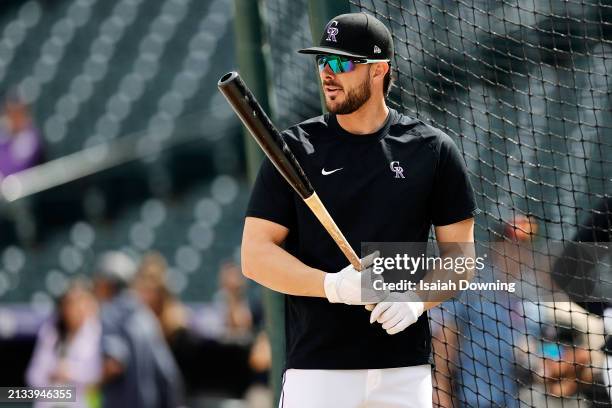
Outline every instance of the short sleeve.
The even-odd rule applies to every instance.
[[[464,161],[458,148],[451,138],[440,131],[441,135],[439,149],[439,153],[433,191],[432,213],[431,215],[432,221],[435,226],[441,226],[456,223],[472,217],[479,212],[475,200],[473,190]]]
[[[269,159],[265,158],[261,166],[252,191],[246,214],[247,217],[254,217],[264,219],[284,226],[291,230],[295,224],[295,193],[286,181],[280,174]]]

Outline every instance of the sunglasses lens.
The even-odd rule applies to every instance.
[[[341,65],[342,72],[350,72],[354,70],[355,66],[355,64],[350,60],[346,60],[342,61],[340,65]]]
[[[328,60],[328,63],[333,72],[337,74],[338,73],[343,72],[341,62],[339,59],[335,58]]]
[[[351,72],[355,68],[355,64],[349,59],[337,56],[318,56],[317,59],[317,63],[319,67],[319,71],[321,72],[325,69],[325,65],[328,65],[335,74],[347,72]]]

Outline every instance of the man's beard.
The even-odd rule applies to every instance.
[[[360,86],[345,93],[346,96],[344,102],[343,102],[334,106],[332,106],[326,97],[326,107],[328,111],[335,114],[344,115],[353,113],[369,100],[371,94],[369,74]]]

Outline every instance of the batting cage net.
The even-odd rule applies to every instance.
[[[272,60],[270,67],[271,98],[274,111],[279,128],[285,128],[295,123],[301,122],[303,118],[320,114],[319,88],[316,73],[312,66],[304,63],[304,57],[297,54],[295,50],[309,46],[312,40],[309,24],[308,5],[306,0],[287,1],[281,0],[270,0],[262,3],[266,30],[266,37],[269,44],[270,56]]]
[[[609,258],[601,257],[588,268],[575,268],[553,277],[554,265],[534,272],[533,264],[569,249],[574,241],[598,242],[603,248],[610,239],[612,204],[612,153],[610,96],[612,3],[593,0],[580,1],[392,0],[352,0],[350,10],[370,13],[390,27],[396,48],[391,65],[395,81],[389,99],[390,107],[440,128],[455,140],[466,162],[481,212],[476,218],[476,239],[503,247],[491,260],[491,268],[519,277],[519,284],[537,285],[543,273],[570,298],[558,303],[536,296],[518,301],[475,292],[444,303],[429,313],[435,362],[434,400],[439,406],[482,407],[490,406],[579,407],[610,405],[605,322],[605,313],[612,275]],[[282,127],[320,112],[315,66],[294,51],[312,42],[307,16],[307,1],[263,1],[271,61],[273,107]]]
[[[100,319],[91,290],[91,280],[105,280],[97,261],[110,250],[129,255],[139,268],[130,268],[134,293],[153,310],[162,329],[149,344],[168,344],[184,379],[189,406],[273,406],[269,383],[278,391],[282,375],[276,372],[283,356],[276,342],[282,335],[279,303],[246,282],[239,270],[240,245],[249,193],[249,144],[243,142],[239,121],[216,88],[219,77],[237,68],[250,86],[267,82],[271,115],[280,129],[322,113],[319,80],[314,60],[295,51],[313,45],[335,7],[372,14],[390,28],[396,49],[391,65],[394,80],[387,103],[396,110],[441,129],[457,143],[467,166],[480,211],[476,218],[477,253],[490,255],[473,282],[490,282],[500,276],[516,284],[516,292],[469,290],[427,312],[432,333],[434,401],[438,407],[611,407],[612,359],[612,270],[609,244],[612,233],[612,115],[609,76],[612,72],[612,2],[608,0],[122,0],[7,0],[0,2],[0,324],[0,358],[2,387],[38,383],[39,362],[57,361],[62,367],[66,347],[34,347],[64,337],[64,300],[69,292],[78,296],[72,307],[84,321]],[[78,386],[95,400],[109,390],[97,389],[98,376]],[[99,366],[79,357],[65,366]],[[136,374],[123,376],[136,384],[150,384]],[[90,344],[99,344],[100,331],[92,330]],[[54,358],[32,358],[38,348]],[[247,398],[265,401],[259,405],[247,405]],[[260,50],[269,64],[260,66]],[[269,340],[262,329],[268,318]]]

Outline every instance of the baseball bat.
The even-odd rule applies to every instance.
[[[333,239],[351,264],[358,270],[362,269],[360,259],[350,245],[316,193],[302,168],[277,129],[237,72],[233,71],[224,75],[218,82],[218,88],[269,159],[289,184],[303,200]]]

